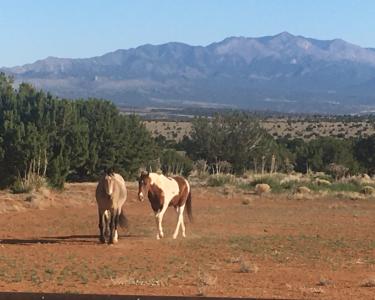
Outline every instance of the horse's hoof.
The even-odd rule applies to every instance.
[[[100,243],[104,244],[106,242],[105,239],[106,238],[101,238],[99,239]]]

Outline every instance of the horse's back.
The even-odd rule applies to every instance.
[[[174,179],[176,181],[179,187],[180,193],[185,189],[187,189],[187,192],[190,192],[190,185],[188,181],[184,177],[180,176],[174,176],[170,178]]]

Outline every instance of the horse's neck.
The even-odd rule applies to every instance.
[[[152,189],[151,193],[155,195],[157,197],[164,197],[168,199],[166,200],[169,200],[174,196],[179,193],[179,188],[178,184],[174,179],[165,177],[164,175],[160,175],[155,173],[152,173],[150,177],[151,177],[151,185],[150,189]]]
[[[113,195],[116,195],[116,197],[123,198],[124,194],[126,194],[126,187],[125,183],[123,179],[120,175],[116,174],[114,174],[113,179]]]
[[[160,196],[161,192],[161,190],[157,185],[153,184],[151,185],[150,186],[148,190],[148,194],[152,196],[153,198],[156,197]]]

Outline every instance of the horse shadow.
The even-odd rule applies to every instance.
[[[63,244],[90,245],[95,245],[100,244],[98,235],[68,235],[64,236],[41,237],[26,239],[28,238],[20,239],[12,238],[0,239],[0,245],[23,245],[46,244]],[[128,234],[124,234],[119,236],[120,239],[136,238],[140,238],[140,236]]]

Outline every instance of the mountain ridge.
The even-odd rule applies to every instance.
[[[89,58],[66,58],[48,57],[33,63],[0,70],[15,77],[16,83],[23,81],[32,83],[38,88],[43,88],[61,97],[74,98],[96,97],[109,99],[121,106],[171,106],[185,103],[192,105],[201,103],[251,109],[268,109],[287,112],[314,112],[353,113],[375,109],[375,101],[374,85],[375,79],[375,49],[361,47],[347,42],[341,39],[321,40],[292,35],[286,31],[273,36],[252,37],[229,37],[221,41],[202,46],[193,46],[179,42],[173,42],[156,45],[146,44],[133,48],[116,50],[102,55]]]

